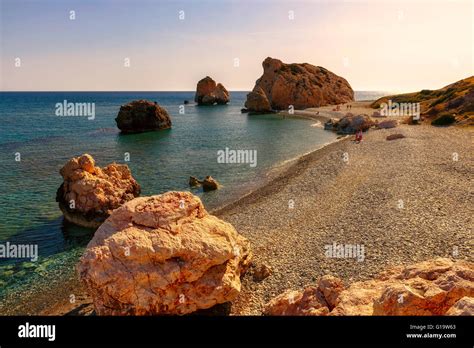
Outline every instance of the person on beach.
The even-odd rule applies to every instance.
[[[356,132],[355,139],[356,143],[360,143],[362,140],[362,132],[360,129]]]

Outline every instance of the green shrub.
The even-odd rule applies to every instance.
[[[455,118],[453,115],[449,114],[444,114],[439,117],[431,122],[432,125],[436,126],[440,126],[449,125],[455,122]]]

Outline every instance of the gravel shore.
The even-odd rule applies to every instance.
[[[255,282],[250,275],[244,276],[242,293],[232,306],[232,315],[260,315],[264,303],[288,289],[298,289],[315,282],[323,274],[332,274],[348,282],[370,278],[388,266],[408,264],[437,257],[449,257],[472,260],[474,201],[472,181],[474,169],[472,131],[453,127],[411,126],[403,125],[394,129],[372,130],[364,135],[364,141],[358,144],[347,138],[303,157],[276,180],[248,196],[216,213],[221,218],[233,224],[237,230],[251,241],[255,262],[268,264],[273,270],[272,275],[261,282]],[[353,258],[330,258],[325,256],[325,246],[335,243],[364,246],[364,261]],[[402,132],[407,138],[387,141],[386,135]]]

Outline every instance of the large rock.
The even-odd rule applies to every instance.
[[[195,102],[199,105],[213,105],[217,103],[221,105],[226,104],[230,101],[230,97],[229,93],[221,83],[216,84],[216,83],[211,77],[207,76],[198,82],[195,97]]]
[[[91,155],[85,154],[79,157],[73,158],[66,163],[60,171],[64,181],[57,191],[56,199],[62,212],[67,220],[78,225],[90,228],[96,228],[100,226],[110,214],[115,209],[124,203],[136,197],[140,194],[140,186],[132,176],[128,166],[114,163],[102,168],[95,166],[95,162]]]
[[[81,279],[92,298],[98,315],[123,315],[186,314],[235,299],[241,290],[240,276],[248,268],[251,256],[249,242],[243,237],[229,224],[207,213],[199,198],[188,192],[169,192],[158,196],[136,198],[114,211],[106,221],[96,232],[80,261],[78,268]]]
[[[349,102],[354,100],[354,93],[348,82],[343,78],[338,76],[324,68],[311,65],[306,63],[300,64],[286,64],[277,59],[268,57],[263,62],[264,73],[256,82],[255,88],[247,96],[245,107],[250,111],[262,112],[266,111],[287,109],[291,105],[296,109],[302,109]]]
[[[272,111],[272,107],[267,97],[264,92],[260,86],[256,85],[253,90],[247,95],[247,99],[245,104],[246,108],[245,111],[250,111],[258,113],[263,113]]]
[[[325,123],[324,129],[336,131],[339,134],[353,134],[360,130],[365,131],[372,127],[374,123],[370,117],[364,114],[358,115],[353,115],[349,113],[339,120],[332,119]]]
[[[144,100],[137,100],[121,106],[120,110],[116,119],[117,127],[124,133],[137,133],[156,130],[167,129],[171,127],[171,120],[167,111],[155,103]]]
[[[324,276],[319,282],[317,287],[311,286],[301,291],[289,291],[270,301],[265,307],[264,314],[275,315],[343,315],[347,316],[358,315],[463,315],[472,311],[472,306],[474,294],[474,264],[466,261],[453,261],[449,259],[439,258],[404,267],[396,267],[383,272],[375,279],[353,283],[345,290],[339,278]]]

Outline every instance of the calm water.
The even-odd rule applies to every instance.
[[[186,105],[184,114],[180,114],[179,109],[185,99],[193,102],[194,92],[12,92],[0,94],[0,213],[0,243],[37,244],[40,257],[37,262],[14,259],[0,259],[0,298],[8,291],[20,288],[32,280],[45,279],[64,267],[72,267],[81,251],[93,235],[92,231],[65,223],[55,200],[55,193],[62,181],[58,171],[70,158],[85,153],[90,153],[101,167],[111,162],[126,163],[141,186],[143,196],[162,193],[171,190],[190,190],[187,183],[190,175],[201,177],[212,174],[223,186],[222,190],[206,193],[197,190],[192,192],[200,196],[207,208],[219,206],[248,191],[250,182],[259,183],[270,168],[334,140],[336,136],[319,128],[310,126],[314,121],[298,119],[286,119],[273,115],[251,116],[239,113],[245,101],[246,92],[231,92],[231,104],[225,106],[199,107],[192,104]],[[132,135],[119,135],[114,119],[121,105],[136,99],[145,99],[156,101],[167,109],[172,119],[173,129]],[[257,165],[254,169],[247,164],[217,164],[217,151],[225,148],[257,150]],[[55,115],[55,103],[70,102],[95,102],[95,120],[89,120],[85,117],[59,117]],[[357,100],[372,99],[384,93],[356,92]],[[125,162],[125,153],[130,153],[130,162]],[[14,160],[19,153],[21,161]]]

